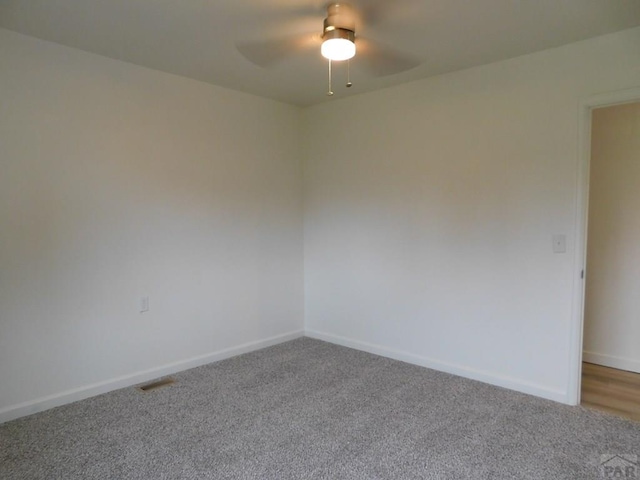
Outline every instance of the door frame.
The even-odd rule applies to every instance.
[[[576,405],[580,404],[581,390],[582,362],[584,322],[586,263],[587,248],[589,187],[590,174],[592,109],[636,102],[640,101],[640,87],[617,91],[609,92],[589,97],[581,100],[579,105],[578,120],[578,173],[577,182],[575,248],[574,264],[577,268],[574,277],[574,287],[573,310],[571,330],[570,361],[568,393],[568,400],[570,404]]]

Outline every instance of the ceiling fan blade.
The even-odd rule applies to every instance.
[[[405,22],[410,20],[416,9],[423,8],[424,0],[396,0],[392,1],[386,0],[356,0],[355,6],[360,10],[363,23],[369,26],[378,26],[390,23]]]
[[[263,68],[268,68],[273,66],[289,57],[302,52],[311,47],[320,45],[321,41],[320,34],[296,34],[265,41],[250,42],[237,44],[236,46],[239,52],[249,61]]]
[[[399,52],[392,48],[377,42],[364,38],[356,37],[357,52],[355,60],[374,76],[386,76],[400,73],[417,67],[421,62],[415,58]]]

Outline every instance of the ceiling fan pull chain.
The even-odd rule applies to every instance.
[[[347,62],[347,80],[346,87],[348,88],[352,86],[352,82],[350,80],[350,59],[348,59]]]
[[[329,59],[328,64],[328,90],[327,94],[328,96],[332,96],[335,94],[332,90],[332,63],[331,59]]]

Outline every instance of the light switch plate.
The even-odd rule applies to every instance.
[[[143,313],[149,311],[149,297],[147,296],[143,296],[140,300],[140,313]]]

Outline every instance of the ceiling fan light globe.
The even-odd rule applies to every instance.
[[[326,58],[333,61],[342,61],[350,59],[354,57],[356,53],[356,47],[354,42],[348,39],[340,38],[332,38],[324,41],[321,47],[321,54]]]

